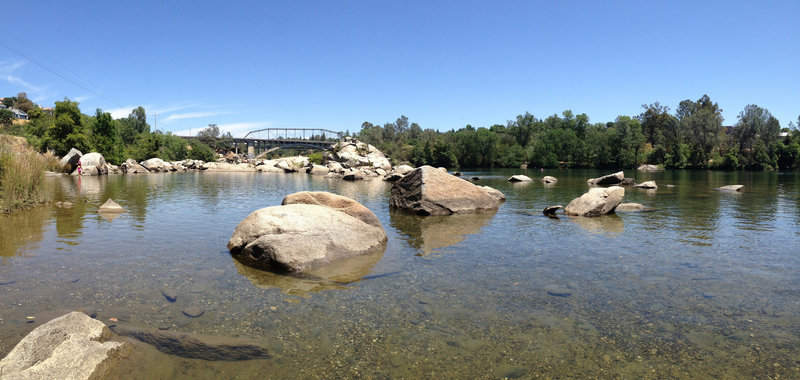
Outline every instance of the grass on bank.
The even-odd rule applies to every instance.
[[[0,212],[6,213],[25,208],[48,201],[50,197],[45,187],[44,180],[44,172],[58,166],[58,160],[51,154],[39,154],[32,150],[25,148],[21,149],[13,145],[6,136],[0,136]]]

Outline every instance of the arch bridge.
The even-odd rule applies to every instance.
[[[315,128],[265,128],[248,132],[243,138],[233,138],[238,151],[238,143],[245,143],[247,146],[247,154],[252,157],[260,153],[264,153],[279,149],[301,148],[326,150],[331,148],[345,133],[325,129]]]

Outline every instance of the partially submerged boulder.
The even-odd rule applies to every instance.
[[[565,209],[566,215],[593,217],[609,214],[614,212],[615,208],[621,203],[625,193],[624,188],[617,186],[613,186],[606,188],[592,188],[586,193],[570,202]]]
[[[739,192],[743,191],[744,187],[744,185],[728,185],[718,188],[719,191],[730,192]]]
[[[635,184],[635,187],[639,188],[650,189],[657,189],[658,187],[655,181],[647,181],[637,184]]]
[[[543,210],[543,214],[549,217],[553,217],[559,209],[563,208],[563,206],[561,205],[555,205],[553,206],[549,206],[544,208]]]
[[[98,212],[118,213],[125,212],[126,210],[110,198],[109,197],[105,203],[98,208]]]
[[[532,179],[524,175],[514,175],[509,178],[508,179],[509,182],[530,182],[533,180]]]
[[[541,180],[542,182],[546,184],[555,183],[558,181],[555,177],[549,176],[544,176]]]
[[[621,183],[624,179],[624,175],[623,170],[619,172],[615,173],[596,178],[594,178],[587,180],[587,184],[594,186],[615,185]]]
[[[0,376],[4,379],[84,379],[107,378],[112,368],[129,354],[131,348],[128,343],[109,341],[112,332],[101,322],[92,318],[81,312],[73,312],[54,319],[36,328],[21,340],[7,356],[0,361]]]
[[[491,195],[485,190],[467,181],[451,175],[444,171],[426,165],[416,169],[394,183],[391,192],[390,207],[408,211],[421,215],[444,215],[495,210],[499,207],[500,201]]]
[[[500,202],[504,202],[506,200],[506,196],[500,191],[494,188],[487,186],[478,186],[479,188],[483,190],[490,196],[496,200]]]
[[[130,158],[120,165],[120,169],[125,173],[130,174],[146,174],[150,172],[148,169],[141,165],[131,158]]]
[[[303,192],[288,195],[280,206],[263,208],[252,213],[238,224],[227,246],[234,258],[246,265],[262,269],[276,270],[292,272],[302,272],[323,264],[352,256],[361,255],[384,250],[387,240],[387,236],[380,222],[371,211],[359,203],[349,198],[331,193],[317,192]]]

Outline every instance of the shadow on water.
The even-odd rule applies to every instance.
[[[418,256],[425,256],[445,248],[453,246],[461,242],[468,235],[479,233],[483,227],[487,226],[495,216],[496,212],[486,212],[471,214],[459,214],[443,216],[420,216],[399,211],[390,211],[390,225],[407,236],[406,241],[413,247],[419,250]]]

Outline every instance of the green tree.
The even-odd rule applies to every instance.
[[[677,137],[675,133],[677,123],[677,119],[669,113],[670,109],[668,106],[662,106],[659,102],[655,102],[649,105],[642,105],[643,111],[637,118],[641,123],[643,133],[645,137],[645,141],[650,143],[654,146],[658,144],[668,145],[670,146],[677,142]]]
[[[113,164],[118,165],[122,163],[123,159],[123,149],[122,142],[119,136],[118,123],[112,117],[110,113],[104,112],[99,108],[96,110],[95,121],[90,138],[91,145],[93,146],[94,150],[102,154],[107,161]]]
[[[704,95],[695,102],[689,100],[685,100],[680,103],[677,111],[677,115],[680,125],[680,134],[687,142],[691,143],[694,148],[689,150],[695,152],[690,163],[697,167],[706,167],[712,150],[721,139],[722,127],[722,112],[717,103],[713,103],[707,95]]]
[[[9,110],[1,107],[0,112],[0,126],[2,126],[7,127],[12,125],[13,121],[13,113]]]
[[[84,152],[88,151],[90,147],[84,127],[78,102],[70,101],[67,97],[64,100],[55,102],[55,117],[53,125],[46,131],[43,140],[43,147],[47,149],[52,149],[56,155],[62,156],[68,152],[71,148],[75,148]]]

